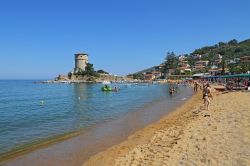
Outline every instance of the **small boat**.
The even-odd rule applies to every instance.
[[[114,90],[110,87],[106,85],[102,87],[101,90],[104,91],[112,91]]]
[[[214,86],[214,89],[218,91],[225,91],[226,89],[226,87],[221,85],[217,85],[219,86]]]

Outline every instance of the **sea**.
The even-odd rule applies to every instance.
[[[118,86],[120,90],[117,92],[105,92],[101,91],[102,84],[91,84],[83,83],[65,84],[61,83],[51,84],[46,84],[34,83],[38,80],[0,80],[0,156],[15,150],[20,147],[24,147],[32,143],[55,138],[61,135],[66,135],[69,133],[87,130],[94,126],[98,125],[118,119],[126,115],[137,111],[153,103],[163,101],[168,101],[167,106],[177,101],[181,102],[187,100],[192,94],[192,90],[188,87],[184,85],[179,85],[176,95],[170,96],[168,92],[169,84],[153,84],[149,83],[129,84],[111,84],[111,86]]]

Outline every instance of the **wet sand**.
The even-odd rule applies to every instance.
[[[173,110],[177,107],[186,101],[182,99],[188,98],[193,94],[188,90],[187,94],[179,94],[173,97],[172,100],[163,100],[149,103],[142,108],[136,111],[127,114],[123,117],[117,120],[110,121],[100,125],[95,126],[87,131],[82,132],[77,136],[68,140],[51,145],[46,147],[46,145],[39,149],[33,149],[33,152],[17,157],[7,161],[2,162],[0,165],[9,166],[34,166],[32,165],[41,166],[65,166],[76,166],[80,165],[90,157],[101,151],[103,151],[112,146],[120,143],[125,140],[131,134],[147,125],[157,121],[163,116],[167,114]]]
[[[127,140],[104,151],[90,158],[87,162],[83,163],[83,166],[93,166],[97,165],[108,166],[112,165],[121,166],[158,165],[217,165],[250,165],[250,92],[232,92],[228,93],[215,95],[209,111],[203,110],[202,106],[201,93],[197,93],[193,98],[169,115],[163,118],[158,122],[150,125],[130,136]]]

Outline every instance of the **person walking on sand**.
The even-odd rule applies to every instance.
[[[211,91],[211,88],[208,82],[204,88],[203,93],[204,104],[203,102],[204,106],[204,108],[207,110],[209,110],[209,106],[211,102],[209,98],[210,98],[214,99],[213,98]]]

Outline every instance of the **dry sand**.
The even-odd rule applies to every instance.
[[[118,145],[114,146],[103,152],[97,154],[84,163],[83,166],[111,166],[109,165],[124,166],[128,165],[131,166],[157,165],[155,166],[168,165],[199,165],[250,165],[250,92],[231,92],[225,94],[215,95],[209,111],[203,110],[202,105],[201,94],[199,93],[175,111],[158,122],[148,126],[132,135],[125,141]]]

